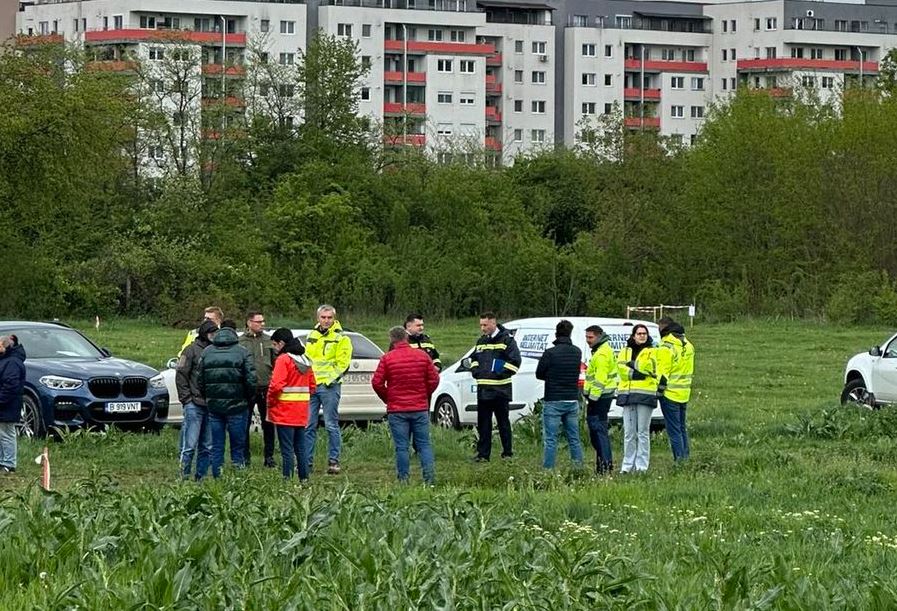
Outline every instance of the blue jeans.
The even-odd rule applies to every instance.
[[[598,473],[605,473],[613,470],[613,464],[611,444],[609,436],[608,423],[608,413],[614,396],[610,394],[595,401],[589,400],[587,406],[587,422],[591,444],[596,452],[596,469]]]
[[[579,401],[543,401],[543,436],[544,452],[543,467],[551,470],[555,465],[559,429],[562,425],[568,442],[572,461],[576,467],[581,467],[583,463],[583,450],[579,434],[578,419]]]
[[[180,460],[182,475],[185,479],[190,477],[194,453],[197,454],[195,474],[197,481],[206,475],[210,462],[212,444],[211,429],[209,423],[209,413],[207,407],[199,406],[192,402],[188,402],[183,408],[183,421],[181,431]]]
[[[229,437],[231,462],[237,468],[245,468],[246,421],[248,417],[248,411],[243,411],[239,413],[226,415],[215,413],[209,413],[209,421],[211,430],[212,444],[211,458],[212,474],[214,478],[219,478],[224,461],[225,436]]]
[[[689,456],[689,440],[686,425],[686,415],[687,403],[676,402],[661,396],[660,401],[660,406],[664,417],[667,434],[669,438],[673,456],[676,461],[687,459]]]
[[[282,471],[284,479],[290,479],[295,465],[298,465],[298,474],[300,481],[307,481],[309,476],[308,471],[308,460],[306,452],[306,431],[305,427],[296,426],[276,425],[276,429],[282,460]]]
[[[15,422],[2,422],[0,425],[0,467],[5,467],[9,469],[15,469],[17,465],[17,431]]]
[[[328,463],[339,463],[341,446],[341,434],[339,426],[339,417],[338,410],[341,393],[341,384],[337,383],[330,386],[318,386],[315,393],[311,395],[309,405],[309,424],[306,429],[307,441],[308,464],[310,469],[313,463],[318,423],[318,411],[323,407],[324,424],[328,435]]]
[[[407,481],[410,476],[410,462],[409,445],[412,439],[420,457],[422,472],[424,481],[429,484],[435,484],[435,461],[433,449],[429,439],[429,410],[411,412],[397,412],[391,413],[387,416],[396,454],[396,466],[398,479],[403,482]]]

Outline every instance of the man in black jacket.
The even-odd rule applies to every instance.
[[[543,402],[543,468],[552,469],[555,465],[559,428],[562,424],[571,454],[571,459],[577,469],[583,466],[583,450],[579,434],[579,380],[582,367],[582,351],[573,344],[571,338],[573,326],[569,320],[562,320],[557,324],[554,345],[543,353],[537,367],[536,378],[545,382]]]
[[[175,379],[178,397],[183,409],[183,423],[181,429],[180,459],[183,478],[189,479],[194,455],[197,454],[195,476],[197,480],[201,479],[208,470],[211,454],[211,430],[209,424],[209,414],[206,402],[199,389],[199,366],[204,350],[210,345],[209,334],[217,331],[218,325],[213,321],[207,319],[200,325],[196,339],[182,351],[177,363]]]
[[[494,414],[497,423],[502,446],[502,458],[512,458],[512,436],[509,415],[509,405],[512,398],[512,376],[516,374],[521,363],[521,359],[518,347],[511,333],[497,322],[495,314],[487,311],[480,316],[480,328],[483,334],[476,343],[470,362],[470,370],[477,383],[477,424],[478,436],[477,453],[473,460],[480,462],[489,461],[491,454],[492,432],[492,419]]]
[[[17,465],[17,424],[20,420],[21,415],[25,382],[25,352],[13,335],[0,337],[0,473],[14,473]]]
[[[224,459],[225,432],[230,439],[231,460],[236,469],[245,467],[246,422],[250,402],[255,396],[257,381],[252,355],[238,343],[238,338],[233,328],[224,326],[212,336],[212,345],[204,350],[199,367],[199,393],[206,399],[209,415],[212,443],[211,461],[213,477],[219,478]]]
[[[413,348],[423,350],[429,357],[438,371],[442,372],[442,363],[438,352],[430,337],[424,331],[423,316],[419,313],[412,313],[407,316],[404,323],[404,327],[408,335],[408,339],[409,345]]]

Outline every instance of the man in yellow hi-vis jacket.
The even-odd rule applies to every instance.
[[[686,410],[691,394],[692,379],[694,368],[694,346],[685,336],[683,327],[672,319],[665,317],[658,322],[661,338],[661,345],[657,353],[660,405],[664,417],[666,429],[669,438],[674,460],[679,461],[687,459],[690,452],[688,435],[686,425]]]

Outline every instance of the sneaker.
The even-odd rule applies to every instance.
[[[330,461],[328,467],[327,473],[331,475],[335,475],[340,473],[341,469],[340,464],[336,461]]]
[[[273,458],[274,457],[266,457],[264,461],[264,466],[267,468],[276,468],[276,464]]]
[[[476,455],[471,459],[475,462],[478,463],[489,462],[489,458],[484,457],[482,456]]]
[[[502,454],[501,457],[501,459],[505,460],[509,460],[513,458],[513,454]]]
[[[5,473],[15,473],[16,469],[15,467],[2,466],[1,468],[0,466],[0,472]]]

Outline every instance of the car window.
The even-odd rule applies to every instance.
[[[897,337],[895,337],[889,344],[887,348],[884,352],[884,358],[897,358]]]
[[[74,358],[100,358],[104,355],[88,340],[75,330],[63,328],[26,329],[6,331],[3,333],[11,333],[17,336],[26,353],[28,359],[42,359],[51,358],[55,359]]]
[[[380,359],[384,352],[375,344],[363,335],[353,333],[349,333],[353,351],[352,357],[355,359]]]

